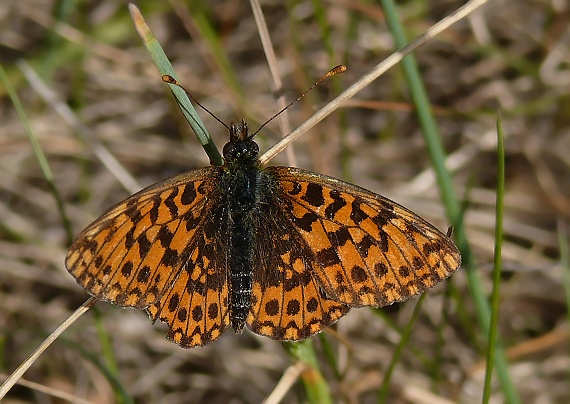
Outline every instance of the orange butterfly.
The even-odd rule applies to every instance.
[[[153,321],[159,319],[169,324],[168,338],[184,348],[204,345],[218,338],[229,325],[239,334],[245,326],[255,333],[279,340],[299,340],[319,332],[347,313],[351,307],[371,306],[378,307],[407,299],[437,284],[459,268],[461,259],[458,249],[448,237],[414,213],[388,199],[352,184],[323,175],[292,167],[261,167],[258,158],[259,149],[244,121],[230,126],[230,142],[223,147],[225,163],[184,173],[150,186],[114,206],[77,236],[66,257],[66,267],[79,284],[93,296],[126,307],[145,309]]]

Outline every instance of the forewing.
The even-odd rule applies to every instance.
[[[269,167],[265,170],[277,180],[279,197],[283,205],[282,209],[290,212],[290,220],[313,256],[312,272],[326,297],[349,306],[382,306],[414,296],[437,284],[459,268],[461,261],[459,251],[450,239],[433,226],[411,211],[386,198],[354,185],[326,176],[295,168],[285,167]]]
[[[210,340],[218,335],[215,329],[222,331],[227,321],[223,314],[227,312],[227,290],[220,279],[225,279],[226,267],[218,263],[214,266],[207,264],[208,258],[205,254],[208,238],[214,238],[206,220],[220,197],[216,187],[221,168],[211,167],[185,173],[151,186],[117,204],[78,235],[69,250],[65,263],[69,272],[84,289],[97,298],[123,306],[144,309],[152,305],[148,313],[155,319],[159,317],[168,323],[171,329],[171,336],[177,343],[186,342],[180,335],[187,335],[191,327],[187,324],[197,318],[197,307],[210,307],[215,300],[219,305],[219,310],[210,327]],[[195,309],[194,318],[189,314]],[[213,291],[204,289],[211,286]]]

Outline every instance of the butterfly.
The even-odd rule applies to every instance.
[[[205,345],[215,340],[230,326],[239,334],[246,327],[255,333],[279,340],[300,340],[317,333],[347,314],[350,308],[366,306],[380,307],[410,298],[437,284],[459,268],[461,261],[460,253],[449,237],[414,213],[393,201],[350,183],[298,168],[279,166],[261,167],[258,158],[259,149],[243,120],[230,126],[230,141],[223,147],[224,164],[190,171],[151,185],[112,207],[79,234],[69,249],[64,265],[79,284],[94,297],[122,306],[146,310],[153,323],[159,319],[169,325],[167,338],[185,348]]]

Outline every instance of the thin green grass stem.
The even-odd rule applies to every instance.
[[[395,368],[402,354],[404,348],[407,344],[410,338],[414,324],[419,316],[423,302],[427,294],[423,293],[419,298],[409,321],[406,326],[402,331],[400,341],[395,348],[392,358],[384,374],[382,385],[378,393],[377,400],[378,403],[384,403],[388,402],[388,397],[391,378]]]
[[[284,347],[293,358],[306,364],[308,368],[301,375],[301,379],[307,394],[307,402],[317,404],[327,404],[333,402],[327,382],[323,377],[320,371],[317,358],[312,341],[309,339],[297,342],[283,342]]]
[[[445,155],[439,133],[431,111],[431,107],[416,64],[413,57],[410,55],[405,57],[402,63],[404,74],[409,86],[430,155],[440,191],[448,216],[455,229],[455,234],[458,246],[462,254],[463,265],[466,269],[469,290],[474,302],[479,323],[484,333],[488,335],[490,320],[490,311],[487,299],[483,291],[472,252],[468,243],[461,219],[461,212],[460,205],[455,195],[450,175],[445,166]],[[495,365],[506,401],[510,403],[519,403],[520,399],[508,372],[508,365],[503,351],[498,343],[495,354]],[[397,15],[395,5],[392,0],[381,0],[388,25],[393,35],[397,47],[402,49],[407,43],[406,37]]]
[[[505,180],[505,161],[504,138],[501,116],[499,115],[497,119],[497,178],[496,201],[495,236],[493,277],[493,286],[491,300],[491,317],[489,331],[487,340],[488,342],[485,379],[482,403],[488,403],[490,399],[493,368],[496,349],[498,332],[498,322],[500,298],[500,283],[502,250],[503,228],[504,204]]]
[[[176,85],[168,84],[168,85],[182,112],[192,128],[210,160],[211,164],[219,166],[223,164],[223,160],[217,148],[208,132],[190,101],[184,90]],[[169,75],[178,80],[173,68],[160,44],[144,20],[137,7],[129,3],[129,8],[135,27],[152,58],[161,75]]]

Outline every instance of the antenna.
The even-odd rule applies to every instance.
[[[180,82],[179,82],[173,77],[169,75],[163,75],[162,78],[163,81],[169,84],[175,85],[183,90],[189,98],[203,109],[220,123],[227,129],[230,130],[230,128],[222,121],[197,100],[184,88]]]
[[[321,82],[325,79],[344,72],[348,69],[345,65],[339,65],[334,67],[330,70],[324,75],[320,78],[312,85],[301,95],[287,105],[262,124],[249,138],[252,138],[263,128],[270,122],[286,110],[305,96],[315,87]],[[164,81],[164,75],[163,78]]]
[[[263,128],[270,122],[286,110],[305,96],[316,86],[325,79],[344,72],[348,69],[345,65],[339,65],[334,67],[319,79],[312,85],[301,95],[287,105],[262,124],[253,134],[248,137],[251,139]],[[163,75],[162,80],[169,84],[176,85],[184,91],[188,97],[203,109],[225,127],[229,130],[231,129],[203,105],[194,98],[184,87],[184,86],[173,77],[169,75]]]

